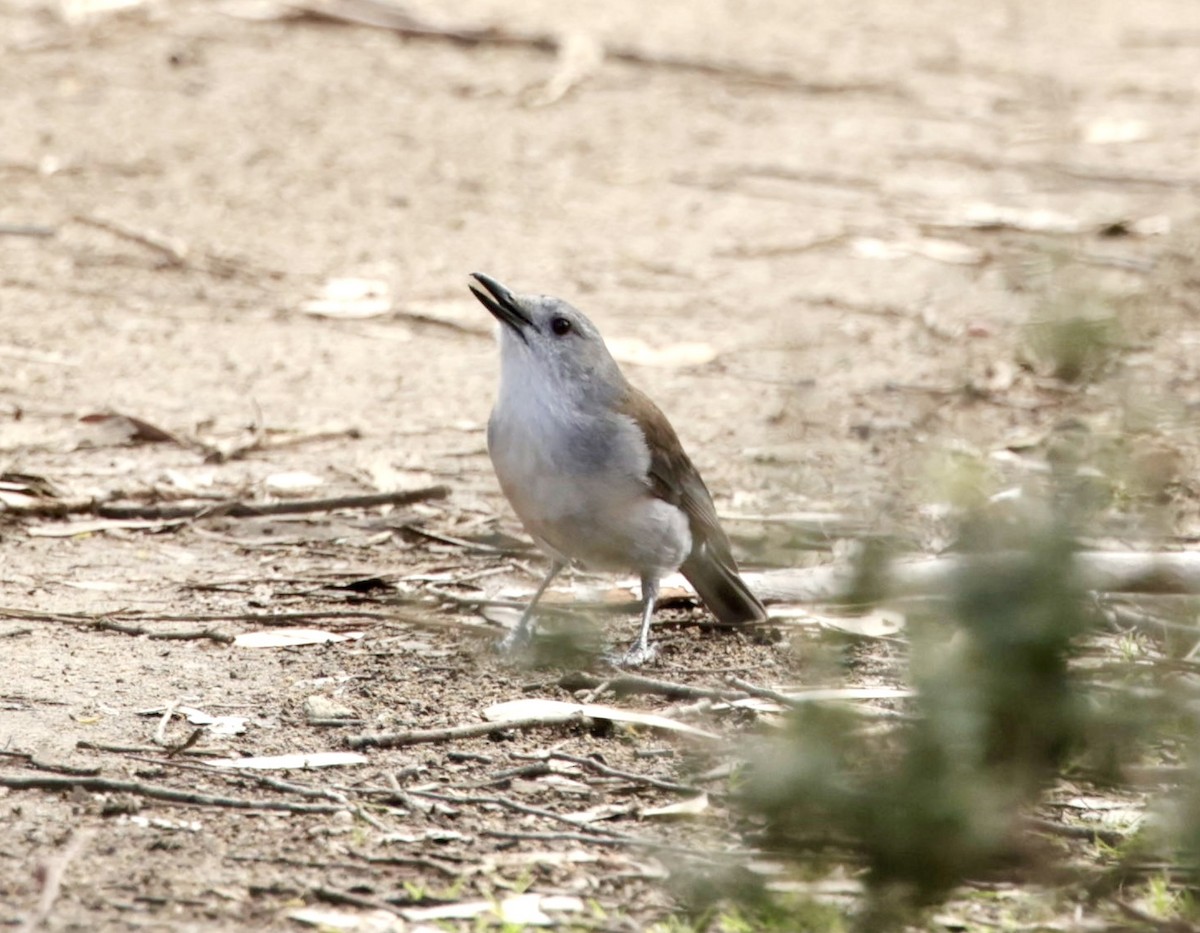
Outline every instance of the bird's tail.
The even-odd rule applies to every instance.
[[[738,573],[736,567],[719,560],[710,553],[702,551],[692,554],[679,570],[692,585],[704,604],[722,624],[735,624],[767,620],[767,612],[761,601],[755,596]]]

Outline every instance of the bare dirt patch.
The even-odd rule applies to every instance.
[[[0,5],[0,470],[11,484],[0,527],[0,771],[31,783],[0,790],[0,924],[35,918],[49,929],[291,928],[295,909],[402,912],[531,893],[554,919],[609,929],[642,928],[681,909],[680,881],[753,848],[724,802],[726,747],[598,720],[366,752],[361,765],[290,773],[212,770],[201,759],[346,750],[346,736],[476,724],[490,704],[531,696],[570,701],[595,692],[561,668],[513,669],[487,650],[496,633],[469,605],[534,583],[541,559],[512,549],[520,534],[490,474],[482,437],[497,365],[486,318],[464,287],[470,270],[573,300],[614,339],[710,345],[716,359],[700,366],[629,366],[630,375],[669,413],[725,513],[765,516],[821,509],[930,550],[944,544],[928,512],[945,452],[1019,474],[1012,458],[1047,451],[1064,422],[1088,432],[1110,463],[1133,464],[1170,533],[1195,534],[1194,444],[1186,429],[1200,391],[1194,348],[1196,143],[1195,10],[1182,0],[1154,4],[1018,3],[968,11],[955,4],[613,4],[589,23],[552,4],[458,4],[461,23],[536,34],[583,33],[584,46],[644,51],[572,75],[573,62],[526,44],[464,44],[306,18],[247,19],[251,6],[172,3],[72,22],[23,1]],[[699,612],[664,613],[663,654],[645,676],[720,691],[732,676],[766,686],[899,682],[903,663],[889,643],[853,647],[838,670],[814,662],[817,633],[775,638],[705,629]],[[1028,324],[1052,325],[1062,295],[1120,323],[1110,351],[1074,364]],[[443,484],[450,495],[404,505],[254,517],[229,515],[228,504],[373,494]],[[332,277],[385,282],[395,310],[380,317],[329,319],[301,311]],[[751,565],[828,559],[829,535],[805,551],[791,529],[735,519],[729,527]],[[228,639],[286,626],[357,636],[325,645],[251,650]],[[117,504],[144,509],[180,501],[218,506],[202,515],[69,527]],[[247,720],[246,732],[226,737],[141,712],[174,704]],[[699,699],[640,689],[595,701],[676,714]],[[696,711],[686,721],[729,738],[745,732],[753,713]],[[316,695],[345,707],[351,723],[311,725],[303,703]],[[689,820],[646,815],[705,790],[709,811]],[[80,419],[104,411],[134,416],[174,436],[149,440],[118,421]],[[610,643],[629,640],[632,615],[598,613]]]

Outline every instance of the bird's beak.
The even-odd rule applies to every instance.
[[[511,328],[524,339],[524,329],[532,326],[532,322],[522,309],[516,298],[510,290],[497,281],[481,273],[474,273],[470,277],[469,287],[474,295],[498,321]]]

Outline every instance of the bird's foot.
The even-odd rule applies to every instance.
[[[528,628],[516,627],[496,643],[494,649],[497,654],[504,656],[511,656],[525,650],[530,644],[532,640],[532,634]]]
[[[625,652],[615,663],[617,667],[633,668],[640,667],[654,660],[658,655],[658,649],[656,643],[638,641]]]

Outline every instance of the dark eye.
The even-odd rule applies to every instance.
[[[572,325],[570,320],[561,316],[552,319],[551,324],[551,329],[554,334],[558,336],[563,336],[571,331]]]

